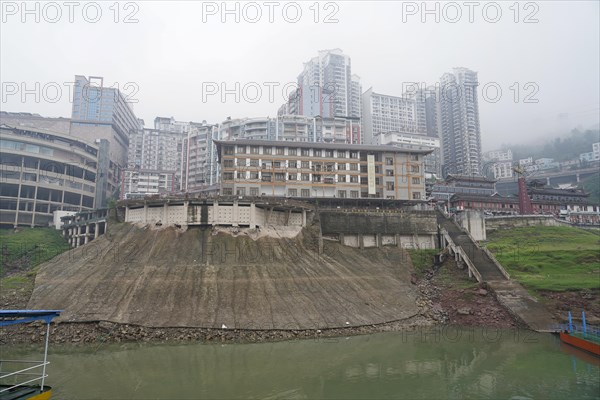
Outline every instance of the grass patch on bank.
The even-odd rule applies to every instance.
[[[407,249],[416,272],[421,275],[427,270],[434,264],[434,256],[440,252],[436,249]]]
[[[20,228],[16,231],[9,229],[0,229],[0,277],[12,272],[23,271],[30,271],[40,264],[51,259],[57,255],[69,249],[69,244],[62,236],[59,230],[51,228]]]
[[[600,236],[594,233],[585,231],[581,229],[563,226],[553,227],[529,227],[498,230],[488,234],[488,248],[508,271],[512,278],[520,282],[528,288],[536,290],[561,291],[589,289],[600,289]]]

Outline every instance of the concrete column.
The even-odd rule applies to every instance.
[[[395,234],[395,242],[398,248],[401,248],[401,241],[400,236],[399,234]]]
[[[302,212],[302,227],[305,227],[307,223],[307,219],[306,210],[303,209]]]
[[[250,206],[250,217],[249,226],[251,229],[255,229],[257,224],[256,217],[256,209],[255,204],[253,201]]]
[[[99,235],[99,231],[100,225],[97,221],[95,224],[94,235],[94,239],[96,239]]]
[[[127,205],[125,208],[125,222],[128,222],[128,212],[129,208]]]
[[[364,249],[364,239],[363,234],[359,234],[358,238],[359,242],[359,247],[361,250]]]
[[[88,224],[86,224],[85,229],[84,240],[84,244],[87,244],[89,241],[90,234],[89,232],[89,228],[92,226]]]
[[[289,225],[290,218],[291,214],[291,209],[289,210],[287,210],[286,215],[285,226]]]
[[[164,227],[165,226],[168,224],[168,203],[165,203],[163,207],[163,212],[162,221],[161,221]]]
[[[341,245],[342,244],[343,246],[344,242],[344,238],[345,240],[344,233],[340,233],[339,236],[339,240]]]
[[[547,177],[546,179],[547,181],[546,183],[549,187],[550,185],[550,177]]]
[[[576,182],[580,182],[580,175],[578,172],[576,175]]]
[[[217,223],[217,222],[219,211],[219,205],[217,200],[215,200],[212,207],[213,207],[212,217],[210,222],[214,227]]]
[[[376,244],[377,248],[381,248],[383,246],[382,243],[382,235],[379,233],[377,233],[376,236]]]
[[[76,243],[76,247],[79,247],[80,243],[81,227],[80,225],[77,226]]]
[[[236,200],[234,200],[232,207],[232,226],[239,226],[239,206],[237,198]]]
[[[187,224],[191,221],[189,221],[189,201],[185,201],[184,204],[185,223],[185,225],[189,225]]]

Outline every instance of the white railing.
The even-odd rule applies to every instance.
[[[6,392],[15,388],[25,386],[36,381],[40,381],[40,391],[43,391],[45,379],[48,375],[46,373],[46,367],[49,363],[47,359],[49,339],[50,329],[50,323],[48,322],[46,326],[44,357],[43,361],[12,360],[0,360],[0,383],[7,378],[13,376],[15,381],[21,376],[36,376],[28,381],[18,382],[9,387],[0,390],[0,394]],[[2,368],[4,363],[37,364],[30,367],[4,374],[2,374]],[[42,369],[41,373],[25,372],[30,371],[41,367]]]
[[[0,360],[0,383],[7,386],[0,390],[0,394],[14,389],[18,387],[24,386],[40,380],[40,390],[43,390],[44,379],[48,376],[45,372],[46,366],[50,363],[47,361],[38,361],[16,360]],[[7,373],[1,370],[7,364],[19,364],[24,365],[35,364],[35,365],[13,371]],[[13,382],[11,387],[6,378],[13,377]],[[42,367],[42,371],[38,372],[27,372],[35,370]],[[26,380],[22,380],[32,376],[33,378]]]

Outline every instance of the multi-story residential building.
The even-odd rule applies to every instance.
[[[181,160],[182,145],[184,134],[167,131],[144,128],[130,134],[130,143],[128,159],[128,168],[136,169],[160,171],[168,171],[175,172],[180,168]]]
[[[483,156],[483,159],[489,161],[512,161],[513,159],[512,151],[509,149],[505,150],[499,150],[486,152]]]
[[[361,135],[360,122],[357,118],[344,117],[326,118],[318,116],[312,117],[297,115],[281,115],[275,118],[253,118],[233,119],[229,118],[218,126],[218,139],[223,140],[250,139],[255,140],[274,140],[308,142],[344,143],[359,144]]]
[[[352,74],[350,57],[346,55],[340,49],[320,50],[318,56],[305,63],[303,70],[298,77],[298,90],[289,98],[288,105],[280,109],[281,114],[303,115],[311,117],[319,116],[324,117],[344,117],[361,118],[360,96],[362,89],[359,76]]]
[[[190,122],[177,121],[172,117],[156,117],[154,120],[154,129],[162,131],[175,132],[175,133],[186,134],[189,132],[192,123]]]
[[[454,68],[453,72],[444,74],[441,78],[440,99],[440,112],[442,151],[444,169],[447,174],[481,175],[481,138],[477,92],[478,79],[477,72],[464,68]]]
[[[431,149],[434,151],[424,157],[424,163],[425,173],[434,174],[439,174],[441,170],[440,140],[438,138],[429,136],[394,132],[387,132],[376,135],[376,145],[392,145],[406,148],[417,147],[415,148],[426,147]]]
[[[415,96],[393,96],[381,94],[373,92],[371,87],[362,96],[362,131],[364,144],[373,144],[377,142],[376,136],[381,133],[388,132],[393,132],[425,135],[427,132],[426,128],[425,107],[423,102],[419,102]],[[421,103],[422,107],[417,105],[417,103]]]
[[[482,173],[485,175],[491,175],[495,180],[511,178],[514,176],[513,171],[513,158],[511,149],[503,150],[490,151],[483,154],[484,163],[482,167]]]
[[[121,194],[121,199],[141,198],[147,196],[166,194],[174,192],[176,188],[175,174],[171,172],[158,171],[135,169],[128,169],[123,171]]]
[[[425,148],[409,149],[392,146],[377,146],[299,142],[243,140],[233,141],[215,141],[221,169],[220,189],[222,195],[256,196],[323,197],[356,198],[391,198],[405,200],[425,200],[425,190],[423,157],[433,150]]]
[[[208,124],[204,121],[200,124],[193,123],[190,131],[188,135],[184,140],[182,162],[180,191],[196,191],[216,184],[218,180],[218,168],[216,150],[214,141],[219,135],[219,126]]]
[[[10,126],[3,123],[0,127],[0,224],[12,226],[48,226],[53,219],[53,211],[81,211],[94,209],[102,199],[103,189],[96,187],[100,164],[108,162],[108,145],[104,139],[98,139],[97,143],[85,141],[64,133],[39,128]]]
[[[130,104],[118,88],[104,87],[103,77],[87,77],[76,75],[73,90],[73,99],[70,134],[81,139],[93,142],[97,139],[105,139],[108,143],[108,170],[100,175],[107,177],[106,196],[98,206],[102,207],[106,205],[106,199],[115,196],[120,188],[121,170],[127,166],[127,162],[130,133],[141,128]]]
[[[598,143],[593,143],[592,148],[592,152],[582,153],[579,158],[581,161],[591,163],[589,162],[599,161],[600,159],[600,142],[596,142]]]

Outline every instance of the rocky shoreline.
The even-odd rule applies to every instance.
[[[61,322],[51,324],[50,343],[92,344],[132,342],[158,342],[248,343],[307,339],[314,340],[382,332],[402,332],[410,334],[420,330],[432,330],[451,326],[492,328],[499,329],[523,328],[498,302],[491,291],[469,280],[463,270],[458,269],[453,261],[449,259],[439,271],[431,268],[412,276],[411,283],[416,286],[420,294],[417,305],[421,311],[418,315],[404,320],[393,321],[374,325],[341,327],[324,329],[262,330],[200,328],[173,327],[169,328],[157,328],[103,321],[83,323]],[[40,321],[29,324],[5,327],[0,330],[0,345],[43,343],[45,339],[45,332]],[[3,308],[25,308],[33,287],[33,281],[20,288],[2,294]]]

